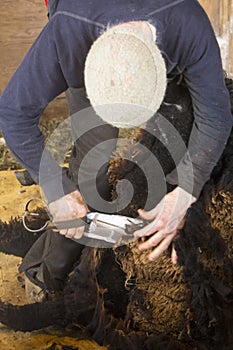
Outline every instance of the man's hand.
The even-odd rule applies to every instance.
[[[141,209],[138,212],[143,219],[152,221],[148,225],[141,229],[134,232],[135,238],[151,236],[148,240],[139,245],[139,249],[143,251],[151,248],[156,247],[148,256],[149,260],[153,260],[160,256],[169,246],[183,224],[183,219],[187,210],[196,200],[196,198],[178,186],[176,189],[166,195],[155,208],[147,212]],[[177,263],[177,256],[173,247],[171,258],[173,264]]]
[[[53,218],[55,224],[61,221],[67,221],[71,220],[85,217],[88,211],[88,209],[79,191],[77,190],[72,192],[53,202],[48,205],[49,210]],[[77,239],[81,238],[84,231],[84,225],[83,227],[64,229],[60,230],[59,233],[69,238],[73,238]]]

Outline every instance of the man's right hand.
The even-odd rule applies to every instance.
[[[48,206],[50,214],[52,215],[55,225],[61,221],[67,221],[85,217],[88,211],[88,208],[82,197],[81,193],[77,190],[70,193],[49,204]],[[84,225],[83,227],[64,229],[62,229],[58,232],[68,238],[72,238],[79,239],[82,237],[84,230]]]

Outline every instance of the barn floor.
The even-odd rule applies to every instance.
[[[21,332],[15,332],[0,324],[0,350],[6,349],[7,350],[50,350],[48,349],[59,350],[63,349],[59,345],[69,346],[73,349],[86,350],[96,350],[105,349],[91,341],[83,339],[83,333],[72,330],[66,330],[50,327],[40,331],[23,333]],[[40,193],[38,186],[22,187],[16,179],[13,171],[0,171],[0,194],[1,198],[0,205],[0,216],[3,221],[8,221],[11,217],[21,216],[23,212],[23,207],[28,198],[39,197]],[[0,299],[4,302],[8,302],[17,305],[22,305],[27,303],[25,295],[24,283],[23,276],[18,274],[18,269],[21,259],[14,256],[10,256],[0,253]]]
[[[0,87],[0,94],[2,93],[7,83],[21,61],[37,35],[47,21],[46,9],[43,0],[22,0],[14,1],[10,0],[0,1],[0,11],[1,15],[0,28],[0,70],[1,74]],[[33,350],[31,349],[44,350],[51,349],[55,350],[62,349],[62,345],[69,346],[73,349],[86,350],[91,350],[104,349],[89,340],[83,340],[83,335],[80,333],[77,340],[77,333],[70,330],[61,330],[51,327],[42,331],[29,333],[14,332],[0,324],[0,349],[13,350]],[[16,180],[12,171],[0,171],[0,220],[7,221],[11,216],[14,217],[22,214],[24,204],[28,199],[39,195],[39,190],[37,186],[25,187],[20,186]],[[0,254],[0,299],[5,302],[9,302],[15,304],[22,304],[26,303],[25,292],[23,286],[23,276],[18,276],[17,268],[20,263],[20,259],[2,254]],[[53,118],[64,118],[67,110],[64,98],[59,98],[48,107],[44,114],[44,118],[48,117]]]

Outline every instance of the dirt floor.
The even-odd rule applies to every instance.
[[[1,15],[0,28],[0,93],[1,95],[7,83],[13,74],[36,37],[47,21],[47,12],[43,0],[5,0],[0,2],[0,11]],[[24,350],[31,349],[44,350],[48,349],[59,350],[65,345],[70,346],[74,349],[86,350],[104,349],[89,340],[83,340],[83,335],[75,333],[71,330],[65,331],[51,327],[38,332],[27,333],[15,332],[0,324],[0,350]],[[14,173],[11,169],[19,166],[13,159],[8,151],[2,145],[4,141],[0,133],[0,169],[6,169],[6,171],[0,171],[0,219],[7,222],[12,217],[17,217],[22,215],[25,202],[30,198],[40,196],[40,192],[38,187],[34,185],[30,187],[22,187],[16,179]],[[27,302],[25,297],[24,282],[23,276],[19,276],[18,271],[18,267],[21,259],[11,256],[0,254],[0,299],[5,302],[9,302],[13,304],[21,305]],[[48,106],[43,115],[43,119],[48,123],[63,119],[67,116],[67,107],[65,101],[64,96],[60,96]]]
[[[0,324],[0,350],[33,350],[31,349],[44,350],[51,349],[56,350],[60,350],[59,345],[70,345],[73,349],[86,350],[90,350],[105,349],[88,340],[82,340],[83,336],[80,332],[74,332],[74,330],[63,330],[51,327],[38,332],[15,332]],[[40,197],[40,192],[39,187],[35,185],[28,187],[21,186],[14,175],[14,171],[0,171],[0,216],[2,221],[8,221],[11,217],[22,217],[25,202],[30,198]],[[10,256],[0,253],[0,300],[11,303],[15,305],[22,305],[27,303],[24,286],[24,276],[18,274],[18,269],[21,259],[13,256]]]
[[[35,332],[15,332],[0,324],[0,350],[33,350],[31,349],[44,350],[51,349],[56,350],[60,350],[62,345],[72,346],[73,349],[86,350],[91,350],[104,349],[91,341],[83,339],[85,337],[79,332],[74,332],[74,330],[62,330],[57,328],[51,327]],[[0,194],[1,198],[0,205],[0,216],[2,221],[8,221],[11,217],[21,217],[24,210],[24,205],[28,198],[40,197],[40,192],[39,187],[35,185],[28,187],[21,186],[14,175],[14,171],[0,171]],[[10,256],[0,253],[0,300],[11,303],[15,305],[22,305],[27,303],[24,286],[24,276],[18,274],[18,269],[21,259],[13,256]]]

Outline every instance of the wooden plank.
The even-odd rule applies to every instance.
[[[220,47],[221,49],[224,68],[229,75],[233,77],[233,58],[231,53],[233,52],[233,0],[198,0],[203,7],[207,13],[209,17],[219,41]]]
[[[0,87],[0,95],[6,86],[6,85],[35,39],[43,27],[47,22],[47,11],[43,1],[41,0],[19,0],[15,1],[9,0],[0,0],[0,7],[1,18],[0,25],[0,69],[1,74]]]
[[[233,23],[231,19],[233,15],[233,4],[232,0],[223,0],[221,1],[220,12],[220,35],[222,39],[223,46],[222,49],[225,62],[225,68],[228,74],[232,76],[233,74],[233,58],[231,54],[232,50],[233,36],[233,29],[232,27]]]
[[[230,12],[230,5],[231,0],[222,0],[220,3],[220,11],[219,15],[220,19],[220,28],[219,35],[223,36],[227,34],[228,36],[229,32]]]
[[[230,18],[229,25],[230,31],[229,48],[229,66],[228,71],[232,78],[233,78],[233,55],[232,57],[233,49],[233,1],[231,0],[230,1],[229,14]]]

